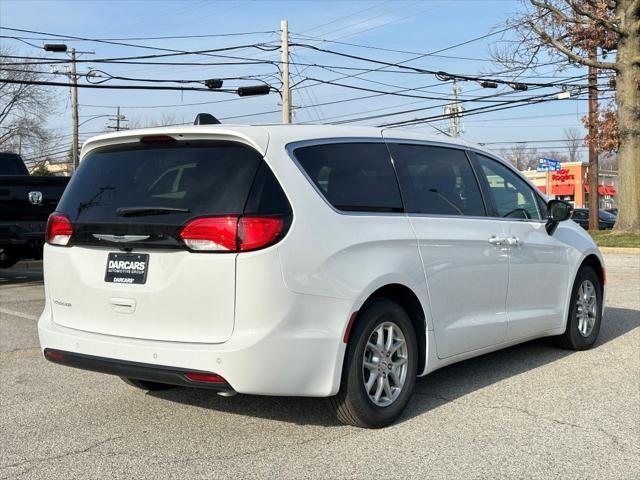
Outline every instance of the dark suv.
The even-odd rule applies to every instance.
[[[614,227],[617,217],[614,215],[600,208],[598,218],[599,216],[599,222],[598,229],[602,230],[611,229]],[[573,214],[572,219],[573,220],[585,229],[589,229],[589,210],[587,209],[579,208],[574,210]]]

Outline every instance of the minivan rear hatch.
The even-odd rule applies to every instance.
[[[270,189],[267,184],[287,201],[260,153],[245,144],[231,141],[201,140],[180,141],[165,136],[153,138],[142,137],[142,141],[107,145],[90,151],[83,159],[58,206],[57,213],[71,221],[73,232],[68,246],[56,246],[56,241],[45,251],[45,276],[55,323],[65,326],[92,332],[128,337],[183,342],[220,343],[228,340],[233,330],[235,297],[235,265],[237,254],[233,250],[203,251],[189,247],[181,236],[186,226],[199,220],[212,218],[232,221],[260,208],[260,199],[254,198]],[[287,214],[281,202],[268,215]]]

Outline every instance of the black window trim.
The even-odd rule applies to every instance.
[[[323,192],[319,188],[300,163],[295,154],[295,150],[300,148],[319,145],[346,143],[378,143],[386,146],[386,142],[382,137],[378,138],[372,137],[328,137],[296,141],[286,144],[285,148],[289,156],[302,174],[308,181],[323,201],[335,212],[341,215],[356,216],[405,216],[407,215],[402,195],[402,191],[400,187],[394,162],[389,153],[389,159],[393,170],[401,200],[402,206],[398,211],[392,211],[388,208],[371,208],[363,207],[356,210],[340,210],[330,203]]]
[[[534,192],[537,198],[543,205],[548,206],[548,201],[536,187],[532,185],[528,178],[510,164],[496,155],[481,149],[461,144],[450,143],[446,141],[427,140],[381,136],[380,138],[374,137],[328,137],[294,141],[285,145],[285,149],[295,165],[324,202],[335,212],[341,215],[358,216],[398,216],[469,219],[477,219],[499,221],[541,223],[546,223],[546,217],[540,220],[508,218],[497,216],[486,178],[479,168],[476,155],[481,154],[503,165],[508,168],[523,180]],[[294,154],[294,150],[301,147],[326,144],[343,143],[384,143],[388,147],[388,143],[399,143],[451,148],[464,151],[469,161],[480,188],[482,199],[485,206],[486,216],[450,215],[406,212],[402,190],[398,182],[404,212],[390,212],[378,211],[374,212],[338,210],[330,203],[301,165]],[[397,172],[395,162],[389,151],[390,158],[397,178]]]

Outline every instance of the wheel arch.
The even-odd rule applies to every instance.
[[[562,328],[566,328],[569,315],[571,311],[571,303],[572,301],[571,294],[578,275],[578,273],[583,266],[588,266],[593,269],[601,283],[602,291],[602,313],[604,313],[606,294],[606,271],[603,259],[599,252],[596,250],[592,250],[585,253],[582,258],[578,261],[569,286],[567,294]]]
[[[600,258],[594,253],[590,253],[583,259],[579,266],[578,270],[583,266],[588,266],[592,268],[598,277],[603,288],[606,283],[606,275],[604,265]]]
[[[418,375],[422,374],[426,367],[427,345],[427,332],[428,326],[424,308],[421,301],[413,290],[405,285],[398,283],[390,283],[378,288],[370,294],[362,303],[357,312],[359,312],[366,308],[368,304],[377,299],[383,298],[391,300],[399,304],[407,313],[415,329],[418,345]],[[347,334],[351,332],[358,321],[360,315],[356,314],[350,323]],[[345,335],[345,341],[349,340],[348,335]]]

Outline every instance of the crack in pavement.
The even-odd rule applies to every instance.
[[[38,356],[42,353],[40,347],[31,347],[27,348],[24,348],[5,351],[0,352],[0,359],[19,358],[25,358]]]
[[[0,308],[0,313],[11,316],[15,317],[29,320],[33,321],[37,321],[38,317],[34,315],[28,314],[21,312],[5,308]]]
[[[100,441],[92,444],[82,449],[74,450],[60,454],[46,457],[26,460],[2,466],[0,466],[0,470],[6,470],[10,468],[20,467],[21,466],[34,463],[42,463],[61,459],[67,457],[86,453],[102,445],[118,439],[122,437],[120,434]],[[10,477],[1,477],[5,479]]]
[[[599,426],[586,426],[573,423],[568,421],[542,415],[520,407],[505,405],[490,405],[474,402],[464,402],[454,398],[449,398],[442,395],[432,394],[416,391],[414,394],[438,399],[443,401],[461,405],[472,406],[476,406],[482,408],[494,410],[510,410],[522,413],[533,418],[545,420],[558,424],[584,430],[596,431],[601,433],[610,439],[613,443],[619,447],[627,449],[638,449],[638,445],[631,443],[624,442],[618,437]]]

